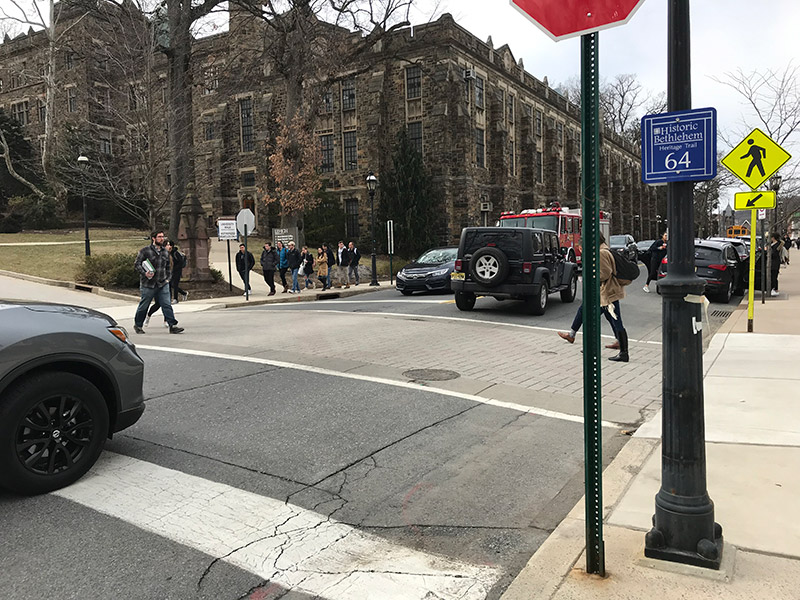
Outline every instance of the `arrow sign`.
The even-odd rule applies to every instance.
[[[750,192],[736,193],[734,197],[734,209],[739,210],[764,209],[773,209],[776,205],[776,191],[764,191],[762,192]]]

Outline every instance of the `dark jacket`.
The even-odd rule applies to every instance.
[[[360,262],[361,255],[357,247],[354,247],[352,251],[350,251],[350,266],[355,266],[359,265],[359,260]]]
[[[290,270],[298,269],[300,265],[301,261],[301,253],[295,248],[287,251],[287,263]]]
[[[265,248],[262,252],[260,259],[260,263],[263,271],[273,271],[277,270],[278,266],[279,257],[277,251],[272,247],[268,252]]]
[[[277,251],[278,257],[279,257],[278,266],[280,269],[289,267],[287,257],[288,253],[288,249],[284,245],[284,247]]]
[[[305,275],[309,275],[313,273],[314,257],[310,252],[306,252],[308,253],[301,254],[303,267]]]
[[[186,255],[181,252],[178,248],[174,247],[171,253],[172,259],[172,281],[179,281],[181,277],[182,270],[185,266],[185,261],[187,260]]]
[[[239,273],[243,273],[247,270],[252,270],[255,264],[255,260],[253,254],[247,250],[246,254],[247,258],[245,264],[245,254],[241,252],[236,252],[236,268]]]
[[[771,265],[770,267],[771,271],[779,271],[781,263],[781,250],[783,247],[783,243],[779,241],[771,243],[769,249],[771,253]]]
[[[326,250],[327,258],[327,262],[329,269],[333,267],[333,266],[337,264],[337,262],[335,254],[331,248],[330,247]]]
[[[650,255],[649,273],[651,274],[651,279],[657,279],[657,276],[652,276],[657,273],[660,265],[667,252],[667,243],[660,239],[658,239],[651,245],[648,251]],[[663,244],[664,248],[660,248]]]
[[[140,287],[152,288],[161,287],[170,282],[172,276],[170,254],[163,248],[158,249],[153,243],[152,245],[142,248],[138,254],[134,266],[135,270],[140,273]],[[145,260],[149,260],[152,264],[155,271],[155,275],[148,279],[145,275],[145,269],[142,264]]]
[[[350,264],[350,253],[347,247],[343,247],[340,255],[338,247],[335,252],[336,256],[336,263],[338,266],[345,267]]]

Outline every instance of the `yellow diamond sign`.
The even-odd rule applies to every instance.
[[[761,185],[784,164],[790,159],[791,155],[758,128],[756,128],[747,136],[722,160],[722,164],[754,190]]]

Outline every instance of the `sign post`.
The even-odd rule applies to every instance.
[[[393,220],[387,220],[387,248],[389,256],[390,264],[390,284],[394,286],[393,277],[393,271],[392,260],[394,249],[394,241]]]
[[[228,262],[229,280],[229,291],[232,291],[232,269],[231,264],[230,241],[238,239],[236,220],[227,218],[218,220],[218,240],[226,240]]]
[[[240,209],[236,219],[237,229],[242,233],[244,237],[245,255],[244,259],[245,265],[245,272],[244,276],[245,282],[245,296],[247,301],[249,301],[250,287],[249,283],[250,275],[249,277],[250,270],[247,263],[248,249],[248,230],[252,232],[255,224],[255,217],[252,211],[248,208]]]

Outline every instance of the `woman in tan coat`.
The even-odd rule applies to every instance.
[[[628,337],[622,321],[619,301],[625,297],[624,287],[616,275],[616,266],[615,261],[602,233],[600,233],[600,250],[599,254],[600,272],[600,303],[602,312],[610,324],[617,340],[614,344],[606,346],[608,348],[619,349],[619,353],[609,359],[616,362],[629,362],[628,343]],[[570,332],[557,332],[560,337],[570,343],[574,343],[575,336],[582,324],[582,304],[576,314]]]
[[[317,273],[318,279],[322,282],[323,286],[323,290],[325,289],[327,284],[328,266],[327,255],[321,246],[318,250],[318,255],[316,261],[317,269]]]

